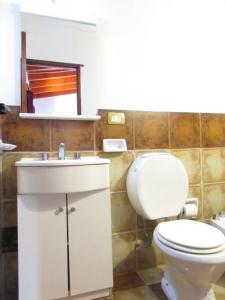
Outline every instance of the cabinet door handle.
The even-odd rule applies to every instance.
[[[56,210],[55,214],[57,215],[63,212],[65,210],[61,207],[60,207]]]
[[[72,213],[76,211],[76,208],[75,207],[72,207],[69,209],[69,213]]]

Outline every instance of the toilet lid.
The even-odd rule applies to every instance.
[[[173,248],[183,251],[197,253],[212,253],[220,251],[225,248],[225,237],[221,231],[214,227],[205,223],[189,220],[177,220],[175,221],[163,222],[158,225],[156,229],[159,240],[163,243]]]

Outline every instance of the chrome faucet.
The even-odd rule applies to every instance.
[[[62,141],[59,145],[58,154],[58,159],[60,160],[64,160],[65,158],[65,145]]]

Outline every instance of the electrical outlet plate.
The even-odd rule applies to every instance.
[[[123,113],[113,112],[109,112],[108,115],[108,124],[115,125],[121,125],[125,124],[125,114]]]

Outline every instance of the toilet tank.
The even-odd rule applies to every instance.
[[[168,153],[149,153],[138,157],[133,162],[129,169],[127,177],[127,190],[129,199],[132,205],[138,214],[146,219],[152,220],[167,217],[177,216],[181,212],[188,194],[188,178],[186,170],[180,160]]]

